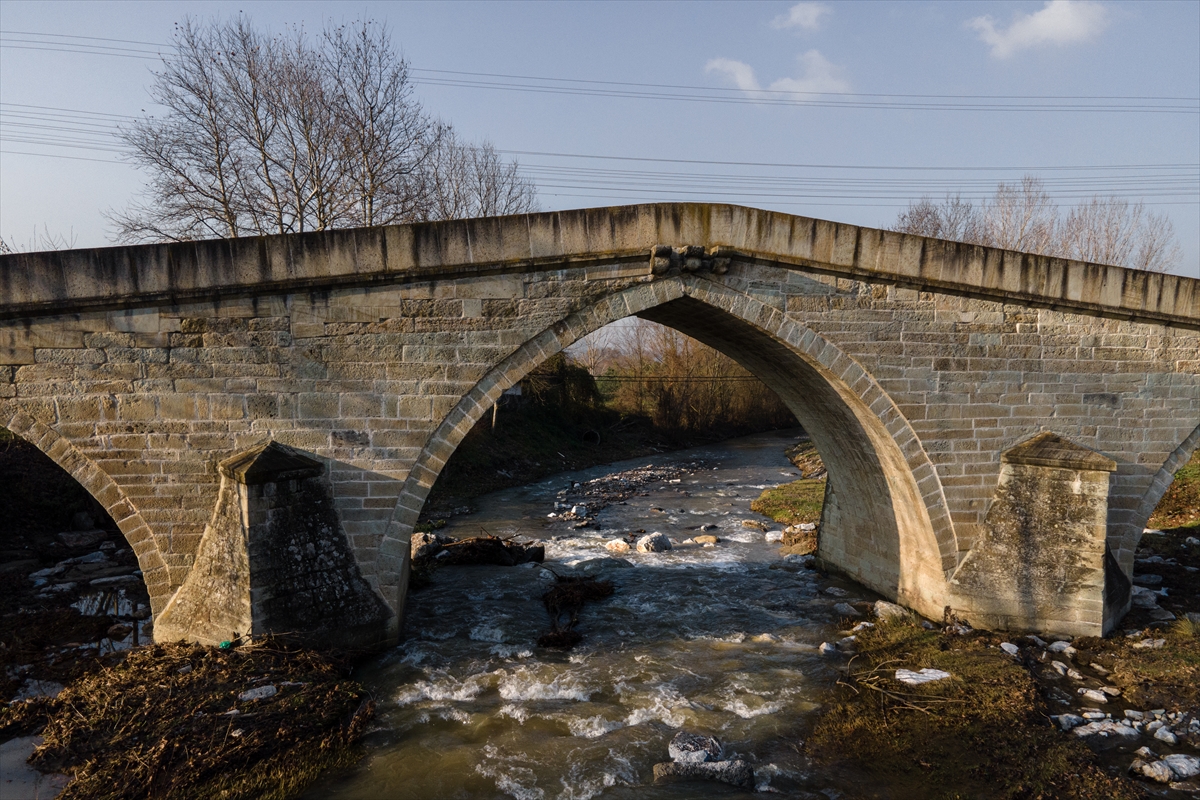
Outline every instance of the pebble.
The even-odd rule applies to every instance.
[[[832,655],[840,652],[836,645],[826,642],[822,642],[818,649],[819,653],[823,655]]]
[[[849,604],[843,602],[835,605],[832,609],[839,615],[847,617],[861,617],[862,613]]]

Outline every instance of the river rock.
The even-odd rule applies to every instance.
[[[706,534],[694,537],[693,541],[698,544],[704,545],[705,544],[716,544],[720,542],[719,537],[710,534]]]
[[[1139,770],[1143,776],[1159,783],[1168,783],[1174,778],[1174,774],[1168,764],[1163,761],[1159,761],[1151,763],[1142,763]]]
[[[887,621],[908,619],[910,615],[908,610],[899,605],[882,600],[874,603],[874,612],[877,618],[883,621]]]
[[[862,616],[862,613],[849,604],[844,602],[836,604],[832,609],[838,614],[845,617],[858,617]]]
[[[1101,691],[1092,689],[1080,688],[1078,692],[1082,699],[1088,701],[1099,704],[1104,704],[1108,702],[1108,696]]]
[[[1200,757],[1183,754],[1174,754],[1163,757],[1162,762],[1165,762],[1178,779],[1185,780],[1195,776],[1200,775]]]
[[[723,747],[717,738],[710,736],[680,731],[673,737],[668,746],[668,752],[672,761],[679,763],[696,763],[721,760],[723,756]]]
[[[781,543],[785,534],[781,531],[768,531],[765,535],[765,541],[768,543]]]
[[[1154,733],[1154,738],[1167,744],[1174,745],[1178,743],[1178,738],[1169,727],[1164,726],[1157,729]]]
[[[1074,728],[1072,732],[1080,737],[1098,736],[1102,737],[1117,736],[1130,739],[1137,739],[1140,735],[1136,729],[1110,720],[1106,719],[1091,722]]]
[[[278,692],[277,688],[273,685],[268,684],[263,686],[247,690],[238,695],[238,700],[244,702],[266,699],[274,696]]]
[[[588,576],[595,575],[606,570],[630,568],[634,566],[632,562],[622,558],[612,557],[601,557],[580,561],[572,566],[575,570]]]
[[[1061,714],[1063,715],[1052,716],[1051,719],[1056,722],[1063,731],[1069,731],[1084,724],[1084,719],[1078,715],[1072,714]]]
[[[410,541],[410,556],[412,561],[433,558],[451,538],[446,536],[427,532],[412,533]]]
[[[57,534],[57,538],[65,545],[70,548],[74,549],[90,547],[99,543],[107,538],[107,533],[103,530],[85,530],[83,531],[76,531],[64,532]]]
[[[1145,587],[1153,587],[1160,586],[1163,581],[1162,576],[1157,574],[1135,574],[1132,579],[1133,585]]]
[[[655,532],[644,536],[637,540],[636,548],[640,552],[661,552],[671,550],[671,544],[670,540],[666,535],[659,532]]]
[[[1006,653],[1011,656],[1017,656],[1019,652],[1018,646],[1012,643],[1006,642],[1000,643],[1000,648]]]
[[[692,763],[669,762],[656,764],[653,769],[655,782],[664,782],[678,780],[713,780],[746,789],[753,789],[755,785],[753,769],[744,761],[735,758],[735,760]]]
[[[612,552],[624,553],[630,551],[631,547],[627,542],[622,539],[615,539],[606,543],[605,548]]]

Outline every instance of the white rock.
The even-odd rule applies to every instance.
[[[1164,726],[1154,732],[1154,737],[1155,739],[1171,745],[1177,744],[1178,740],[1177,736],[1168,727]]]
[[[1139,735],[1137,731],[1130,727],[1125,726],[1110,720],[1105,719],[1091,722],[1073,729],[1074,734],[1081,737],[1096,736],[1106,737],[1110,735],[1117,735],[1125,738],[1136,739]]]
[[[854,626],[853,630],[851,631],[856,633],[868,629],[875,627],[874,623],[863,621]]]
[[[1158,756],[1148,746],[1144,746],[1135,751],[1135,754],[1144,758],[1153,759],[1157,760]]]
[[[892,620],[907,619],[910,615],[908,610],[899,605],[882,600],[874,603],[874,610],[876,617],[882,620]]]
[[[1112,686],[1101,686],[1100,689],[1103,693],[1111,697],[1119,697],[1122,693],[1120,689],[1116,687]]]
[[[854,649],[858,638],[854,635],[850,635],[841,639],[837,643],[838,649]]]
[[[665,535],[659,532],[656,532],[646,535],[638,539],[636,547],[639,552],[663,552],[671,549],[671,543],[669,538]]]
[[[1174,754],[1163,757],[1162,762],[1166,763],[1178,779],[1185,780],[1200,774],[1200,757],[1183,754]]]
[[[999,645],[1003,651],[1011,656],[1017,656],[1019,652],[1018,646],[1012,643],[1004,642]]]
[[[606,549],[613,552],[627,552],[631,549],[629,544],[622,539],[614,539],[605,544]]]
[[[1036,646],[1043,648],[1047,648],[1047,643],[1039,637],[1035,635],[1028,635],[1026,638],[1033,642]]]
[[[1168,764],[1163,761],[1160,761],[1141,765],[1140,771],[1143,776],[1160,783],[1168,783],[1172,780],[1174,776],[1172,771]]]
[[[895,674],[896,680],[907,685],[919,685],[931,682],[947,679],[953,677],[950,673],[940,670],[928,668],[923,668],[916,672],[905,669],[898,669]]]
[[[765,535],[766,542],[771,543],[775,543],[782,542],[783,536],[783,531],[768,531]]]
[[[238,700],[244,702],[259,700],[269,698],[273,696],[278,692],[277,688],[273,685],[268,684],[260,687],[253,688],[243,692],[238,695]]]
[[[821,655],[830,655],[838,653],[839,651],[836,645],[826,642],[822,642],[818,649]]]
[[[1080,673],[1073,669],[1068,669],[1066,675],[1069,678],[1076,681],[1082,681],[1085,677]]]
[[[1059,653],[1071,646],[1069,641],[1057,640],[1047,646],[1047,650],[1055,653]]]
[[[578,504],[571,508],[571,513],[577,516],[582,517],[588,515],[588,508],[586,505]]]
[[[1133,648],[1142,649],[1159,649],[1165,646],[1166,642],[1165,639],[1144,639],[1144,640],[1137,642],[1132,645]]]
[[[1099,704],[1104,704],[1108,702],[1108,696],[1099,690],[1082,688],[1077,691],[1082,697],[1082,699]]]
[[[1060,675],[1064,676],[1068,673],[1069,669],[1067,665],[1060,661],[1052,661],[1050,665],[1052,669]]]
[[[817,527],[816,523],[800,523],[800,524],[793,526],[800,531],[807,532],[815,531]]]
[[[1085,723],[1084,719],[1078,715],[1070,714],[1064,714],[1062,715],[1052,716],[1051,719],[1056,722],[1063,731],[1068,731]]]
[[[1143,712],[1131,709],[1126,709],[1124,712],[1125,717],[1131,720],[1135,720],[1139,721],[1143,719]]]

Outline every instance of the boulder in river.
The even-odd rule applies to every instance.
[[[606,543],[605,548],[612,552],[622,553],[629,552],[631,548],[629,544],[622,539],[615,539]]]
[[[693,541],[698,544],[715,544],[720,542],[719,537],[709,534],[705,534],[694,537]]]
[[[663,552],[671,549],[671,541],[666,535],[659,532],[655,532],[646,535],[638,539],[636,545],[638,552]]]
[[[745,761],[736,759],[724,761],[694,762],[668,762],[656,764],[653,769],[655,782],[663,782],[677,780],[713,780],[746,789],[753,789],[755,785],[753,769]]]
[[[673,761],[683,763],[696,763],[710,761],[720,761],[724,755],[723,746],[715,737],[681,731],[673,737],[668,746],[668,753]]]

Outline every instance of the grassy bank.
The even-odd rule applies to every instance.
[[[982,632],[960,637],[925,628],[911,620],[882,623],[858,634],[858,655],[850,664],[808,740],[808,753],[819,765],[845,777],[849,796],[875,797],[872,787],[888,786],[887,796],[896,800],[1010,798],[1123,799],[1143,796],[1132,780],[1105,771],[1082,739],[1061,733],[1047,718],[1053,713],[1030,670],[998,648],[1001,638]],[[913,687],[894,679],[896,669],[932,668],[949,672],[954,677]]]

